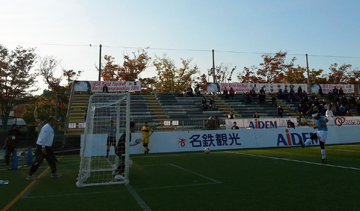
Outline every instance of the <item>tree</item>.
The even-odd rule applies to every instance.
[[[220,66],[216,66],[215,71],[216,82],[219,83],[223,83],[230,82],[232,79],[232,75],[234,71],[235,71],[237,67],[235,65],[232,69],[231,65],[232,66],[231,64],[225,64],[221,63]],[[209,76],[213,76],[213,70],[212,68],[208,70],[208,74]]]
[[[271,55],[262,55],[264,62],[260,64],[261,68],[258,69],[257,74],[257,75],[261,77],[261,81],[258,82],[271,83],[280,83],[284,82],[285,72],[286,71],[292,68],[296,59],[294,56],[289,63],[285,63],[287,52],[281,52],[281,51],[277,53],[272,57]]]
[[[0,46],[0,103],[1,115],[3,116],[2,121],[3,125],[7,125],[8,117],[10,112],[15,106],[27,103],[31,98],[30,93],[39,89],[33,86],[35,85],[37,73],[31,73],[31,69],[32,69],[36,59],[35,48],[24,49],[23,47],[19,46],[10,52],[8,49],[1,45]]]
[[[174,61],[169,58],[165,55],[162,57],[164,58],[156,57],[153,63],[156,68],[158,76],[158,83],[157,88],[159,92],[163,93],[167,93],[171,92],[180,93],[186,90],[186,88],[193,85],[194,80],[193,76],[198,72],[198,66],[191,66],[191,59],[186,60],[181,58],[181,63],[182,67],[178,68],[175,65]]]
[[[285,71],[284,82],[287,83],[295,84],[300,83],[307,83],[307,79],[304,74],[307,72],[307,68],[303,67],[302,67],[298,65],[297,68],[289,68],[289,69]]]
[[[195,83],[196,86],[199,86],[202,91],[206,91],[207,89],[207,82],[208,84],[207,75],[205,74],[201,74],[200,76],[196,77],[197,81]]]
[[[147,53],[143,48],[140,52],[140,50],[136,52],[132,52],[133,58],[132,57],[128,55],[124,55],[124,61],[122,66],[115,64],[114,63],[115,58],[111,56],[107,55],[103,56],[106,61],[106,65],[102,69],[101,75],[105,81],[120,81],[118,80],[127,81],[134,81],[138,79],[139,74],[143,72],[147,67],[149,61],[150,61],[151,57],[149,57]]]
[[[144,94],[149,94],[156,89],[156,77],[151,77],[153,78],[140,78],[139,80],[141,83],[142,88],[141,92]]]
[[[46,57],[44,58],[40,58],[40,63],[38,71],[41,76],[43,76],[44,83],[45,82],[48,86],[49,90],[50,90],[55,93],[59,93],[60,91],[64,91],[63,87],[60,84],[62,80],[62,76],[56,77],[54,75],[57,67],[59,63],[59,61],[52,57]]]
[[[237,77],[241,84],[242,83],[257,83],[262,80],[261,79],[255,75],[255,70],[258,69],[254,66],[249,67],[251,68],[245,67],[244,67],[243,71],[237,75]]]
[[[73,81],[77,80],[81,75],[81,73],[84,71],[77,71],[77,72],[73,70],[67,70],[63,69],[63,76],[66,77],[67,83],[67,87],[65,87],[69,90],[70,90],[72,85]]]
[[[331,64],[329,68],[330,72],[328,75],[329,84],[330,83],[339,84],[348,82],[351,76],[351,69],[352,65],[348,64],[345,64],[339,67],[340,66],[336,63],[332,64]]]
[[[309,71],[310,83],[311,84],[324,84],[328,83],[326,76],[327,75],[322,75],[322,74],[324,70],[320,69],[317,70],[313,69]]]

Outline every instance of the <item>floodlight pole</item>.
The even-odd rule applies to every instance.
[[[306,58],[307,72],[307,76],[308,90],[309,92],[311,89],[310,82],[309,71],[308,58],[308,54],[306,54]]]
[[[101,56],[102,58],[101,54],[102,46],[100,43],[99,50],[99,72],[98,81],[101,81]]]
[[[213,73],[213,83],[216,83],[215,70],[215,66],[214,53],[214,49],[212,49],[212,54],[213,68],[212,67]]]

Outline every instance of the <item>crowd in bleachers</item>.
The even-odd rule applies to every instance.
[[[358,116],[360,113],[360,100],[358,96],[356,99],[353,93],[350,97],[346,96],[341,87],[340,89],[335,88],[325,95],[322,91],[321,86],[319,89],[318,95],[309,95],[299,87],[298,91],[296,94],[292,88],[290,88],[290,92],[279,90],[278,95],[277,95],[279,99],[285,99],[291,102],[299,102],[297,111],[299,115],[299,117],[304,116],[310,116],[314,112],[318,112],[322,115],[325,115],[327,110],[331,110],[334,116],[352,116],[350,109],[355,108]],[[325,100],[326,97],[329,100]],[[319,97],[322,98],[320,101]]]

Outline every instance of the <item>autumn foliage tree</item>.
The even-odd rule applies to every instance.
[[[242,72],[240,72],[237,76],[237,77],[241,84],[242,83],[257,83],[262,80],[260,79],[262,78],[257,77],[255,73],[255,70],[258,69],[254,66],[250,66],[252,67],[244,67]]]
[[[237,67],[235,65],[233,68],[231,64],[227,64],[221,63],[220,65],[215,67],[215,74],[216,82],[219,83],[224,83],[229,82],[232,80],[232,76]],[[212,68],[208,70],[208,75],[212,77],[213,77],[214,73],[213,69]]]
[[[0,44],[0,106],[2,118],[2,124],[7,125],[8,118],[10,111],[17,106],[28,102],[31,98],[30,93],[37,90],[37,89],[34,85],[36,81],[36,73],[32,73],[31,70],[35,64],[36,56],[34,48],[25,49],[20,46],[16,47],[14,50],[10,51],[6,48]]]
[[[195,79],[194,76],[198,72],[198,68],[196,65],[192,66],[191,63],[191,59],[186,60],[181,58],[181,67],[177,68],[175,65],[174,61],[169,58],[165,55],[162,58],[156,57],[153,63],[156,68],[158,76],[158,80],[157,87],[158,91],[162,93],[168,93],[170,92],[181,93],[186,90],[187,87],[191,87],[193,84]]]
[[[294,62],[297,59],[294,57],[292,58],[289,63],[286,63],[286,57],[287,53],[286,52],[282,52],[280,51],[273,56],[269,55],[262,55],[263,60],[265,60],[259,65],[262,66],[258,69],[257,74],[261,79],[262,80],[258,82],[267,83],[283,83],[284,81],[285,75],[285,71],[287,71],[292,68],[293,68]]]
[[[132,56],[128,55],[124,55],[124,60],[122,65],[115,64],[115,57],[110,56],[105,54],[104,58],[106,62],[105,66],[102,68],[101,75],[104,81],[134,81],[138,79],[140,73],[141,73],[146,69],[151,58],[146,51],[143,49],[136,52],[132,52]]]

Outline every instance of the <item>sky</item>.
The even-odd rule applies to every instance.
[[[18,45],[28,48],[35,47],[39,57],[53,57],[60,61],[56,74],[61,75],[62,69],[83,70],[80,80],[98,81],[98,73],[95,68],[99,63],[99,45],[102,44],[102,56],[109,55],[115,57],[115,63],[122,64],[124,55],[149,46],[148,53],[152,58],[168,55],[180,68],[180,58],[192,60],[192,65],[198,65],[202,74],[212,67],[212,49],[214,49],[215,66],[222,64],[237,66],[236,75],[242,71],[244,67],[257,66],[263,61],[260,55],[280,52],[288,52],[287,61],[296,56],[295,64],[306,68],[305,54],[309,55],[309,68],[328,70],[331,64],[351,64],[353,69],[360,67],[360,0],[354,0],[270,0],[140,0],[38,0],[34,1],[16,0],[1,0],[0,15],[0,44],[13,51]],[[156,70],[151,63],[149,68],[139,75],[143,78],[155,76]],[[37,84],[41,91],[46,88],[40,76]],[[232,82],[237,82],[236,76]],[[38,67],[36,63],[34,70]]]

